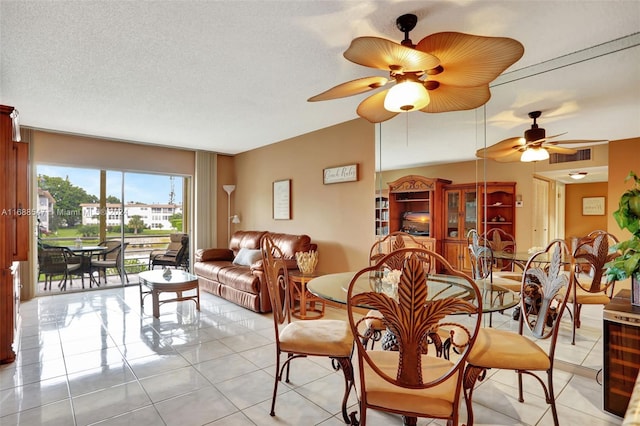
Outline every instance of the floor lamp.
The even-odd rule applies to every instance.
[[[230,238],[231,215],[230,204],[230,198],[233,191],[235,190],[236,186],[234,185],[223,185],[223,189],[224,189],[228,196],[228,204],[227,225],[227,239],[229,242]]]

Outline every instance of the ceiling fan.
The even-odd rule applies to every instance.
[[[499,162],[511,162],[520,161],[524,162],[539,161],[548,159],[550,153],[569,154],[575,154],[578,150],[571,148],[567,148],[557,145],[564,145],[579,144],[583,146],[604,143],[608,140],[569,140],[549,141],[565,134],[563,133],[547,137],[545,129],[538,126],[537,120],[541,115],[541,111],[532,111],[527,114],[533,121],[531,128],[524,132],[524,137],[514,137],[503,140],[491,146],[477,150],[476,156],[480,158],[489,158]]]
[[[486,37],[454,32],[442,32],[427,36],[415,45],[409,38],[409,33],[417,24],[417,15],[406,14],[397,18],[396,27],[405,34],[401,44],[382,38],[376,37],[359,37],[353,40],[343,55],[348,60],[357,64],[389,72],[389,78],[381,76],[365,77],[340,84],[307,100],[311,102],[336,99],[363,93],[387,86],[392,86],[368,97],[360,103],[357,109],[358,115],[373,123],[385,121],[392,118],[401,112],[420,111],[432,113],[473,109],[483,105],[490,99],[489,83],[523,56],[524,48],[517,40],[501,37]]]

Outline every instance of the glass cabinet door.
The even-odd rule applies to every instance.
[[[464,229],[462,237],[466,237],[467,233],[472,229],[477,229],[477,194],[475,190],[471,190],[469,191],[465,191],[464,196],[464,204],[463,208],[464,222]]]
[[[446,191],[446,204],[447,208],[446,212],[447,224],[446,233],[445,237],[454,238],[458,237],[460,221],[460,191],[456,190],[452,190],[450,191]]]

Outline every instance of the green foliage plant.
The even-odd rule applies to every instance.
[[[623,193],[619,202],[619,208],[612,214],[621,229],[626,229],[631,232],[632,236],[629,240],[620,242],[611,248],[618,251],[622,254],[606,264],[607,269],[606,273],[608,281],[627,279],[633,277],[640,282],[640,179],[632,170],[625,179],[625,182],[634,179],[634,186]]]

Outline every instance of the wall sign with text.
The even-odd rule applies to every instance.
[[[595,215],[597,216],[601,215],[605,215],[605,197],[583,197],[582,200],[582,215],[587,216]]]
[[[346,165],[328,168],[323,169],[323,183],[328,184],[357,181],[358,179],[358,164],[352,164],[350,165]]]

